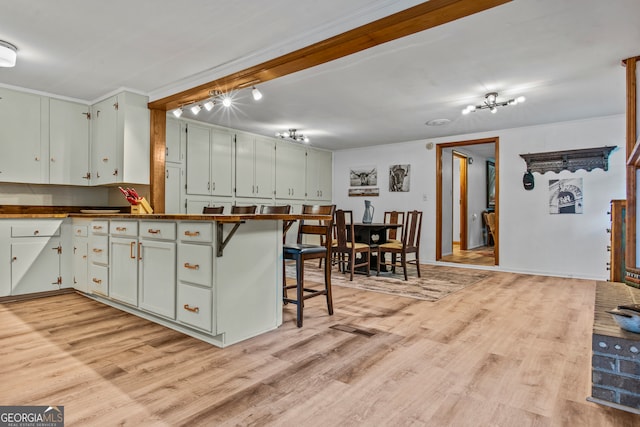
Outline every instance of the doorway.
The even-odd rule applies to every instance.
[[[479,265],[499,265],[499,241],[497,230],[492,240],[484,220],[484,212],[495,212],[495,229],[499,230],[499,202],[498,198],[499,168],[499,137],[438,144],[436,152],[437,203],[436,214],[436,261],[451,262]]]

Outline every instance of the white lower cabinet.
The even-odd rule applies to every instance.
[[[108,220],[95,220],[91,222],[89,229],[88,250],[89,265],[88,270],[87,292],[105,297],[109,297],[108,266],[109,262],[108,227]]]
[[[62,247],[60,233],[61,220],[21,220],[13,222],[11,226],[10,255],[11,272],[10,277],[10,295],[18,295],[62,289],[61,262]]]
[[[74,224],[72,227],[72,233],[73,255],[72,253],[73,288],[82,292],[88,292],[88,224]]]
[[[137,221],[110,221],[109,228],[110,237],[109,242],[110,277],[109,281],[110,285],[110,297],[115,300],[135,306],[137,306],[138,300],[138,263],[139,245],[137,236],[138,234],[138,225]]]
[[[170,319],[175,319],[176,297],[176,242],[156,241],[141,238],[140,245],[138,273],[139,277],[139,307],[152,313],[166,317]]]
[[[213,320],[212,311],[212,290],[184,283],[179,283],[178,288],[177,321],[206,331],[211,333]]]
[[[213,240],[213,224],[209,222],[179,222],[178,227],[178,255],[177,270],[178,284],[177,319],[180,323],[209,332],[215,332],[215,318],[213,311],[213,267],[214,263]]]
[[[138,242],[137,238],[112,237],[110,239],[110,297],[115,300],[132,305],[137,306],[138,300]]]

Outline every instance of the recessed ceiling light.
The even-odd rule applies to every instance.
[[[440,118],[442,119],[437,119],[429,120],[429,121],[425,123],[425,125],[430,126],[440,126],[448,124],[451,120],[444,118]]]

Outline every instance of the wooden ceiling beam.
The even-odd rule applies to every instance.
[[[208,98],[212,90],[227,92],[241,87],[245,87],[264,82],[338,59],[370,48],[397,39],[416,33],[507,3],[513,0],[431,0],[319,42],[246,69],[161,99],[149,103],[149,109],[169,110]]]

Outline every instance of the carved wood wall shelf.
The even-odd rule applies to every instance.
[[[605,146],[593,148],[537,153],[519,154],[525,161],[527,166],[527,170],[531,172],[537,172],[541,174],[551,171],[558,173],[564,170],[569,170],[571,173],[581,169],[588,171],[598,168],[608,171],[608,158],[610,154],[618,146]]]

